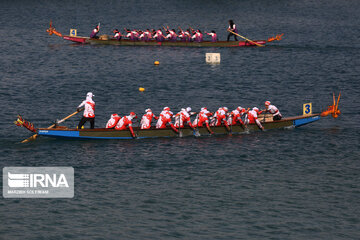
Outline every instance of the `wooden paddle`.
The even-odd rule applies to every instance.
[[[226,30],[231,33],[244,39],[260,47],[264,47],[266,46],[257,43],[247,38],[245,38],[245,37],[238,34],[228,29]]]
[[[75,115],[79,112],[83,110],[85,108],[81,108],[80,111],[77,111],[62,119],[55,124],[52,124],[52,125],[48,127],[48,129],[53,128],[55,125],[63,122],[69,118]],[[34,135],[22,141],[21,143],[25,143],[36,139],[38,135],[39,134],[34,134]]]

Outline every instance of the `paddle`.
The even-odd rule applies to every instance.
[[[226,30],[231,33],[244,39],[256,45],[261,47],[265,47],[266,46],[257,43],[247,38],[245,38],[245,37],[238,34],[228,29]]]
[[[49,129],[55,127],[55,125],[56,125],[63,122],[71,117],[75,115],[79,112],[83,110],[85,108],[81,108],[80,111],[77,111],[64,118],[59,121],[58,121],[54,124],[52,124],[52,125],[47,128]],[[21,143],[25,143],[36,139],[38,135],[39,134],[34,134],[34,135],[22,141]]]

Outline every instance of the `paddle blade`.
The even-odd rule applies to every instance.
[[[34,135],[22,141],[21,143],[25,143],[36,140],[36,139],[38,135],[36,134],[34,134]]]

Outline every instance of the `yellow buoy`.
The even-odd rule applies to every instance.
[[[139,91],[141,92],[145,91],[145,88],[141,87],[139,87]]]
[[[159,65],[160,64],[159,61],[155,61],[154,63],[155,65]]]

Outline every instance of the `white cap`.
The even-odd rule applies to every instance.
[[[190,112],[192,110],[191,107],[187,107],[186,110],[188,112]]]
[[[241,110],[244,109],[240,106],[238,106],[237,109]]]
[[[145,110],[145,112],[149,112],[153,111],[149,108]]]
[[[227,107],[223,107],[224,112],[225,111],[228,111],[228,108]]]
[[[252,107],[254,108],[252,110],[256,111],[260,110],[256,107]]]
[[[94,96],[92,92],[88,92],[86,96],[88,97],[92,97],[91,98],[95,96],[95,94]]]
[[[164,107],[163,110],[170,110],[170,108],[168,107]]]

